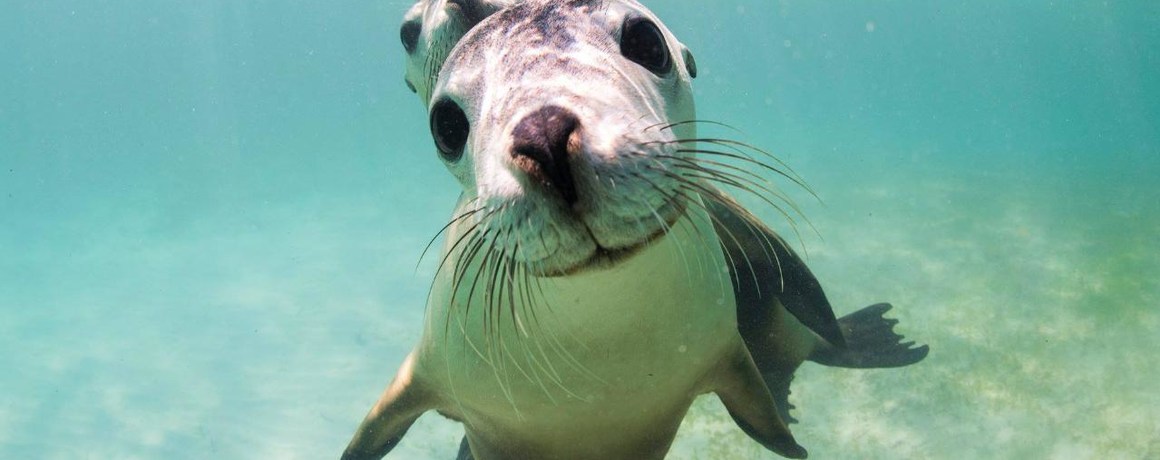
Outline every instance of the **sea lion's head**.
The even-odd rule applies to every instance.
[[[464,218],[479,223],[474,231],[480,242],[536,274],[549,276],[614,265],[663,235],[685,213],[691,196],[698,194],[692,143],[696,136],[691,82],[696,70],[690,53],[652,13],[633,0],[527,0],[491,15],[466,34],[447,58],[431,93],[430,124],[439,157],[463,186],[472,215]]]
[[[420,0],[407,11],[400,29],[400,36],[406,56],[406,68],[404,80],[407,86],[420,97],[424,105],[429,102],[432,87],[446,58],[461,38],[477,24],[490,15],[515,2],[515,0]]]

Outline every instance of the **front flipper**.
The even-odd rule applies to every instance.
[[[423,384],[414,380],[414,352],[404,362],[394,379],[361,424],[343,454],[342,460],[379,460],[396,446],[413,423],[425,412],[434,406],[434,397]]]
[[[786,423],[790,424],[799,422],[789,413],[796,407],[788,401],[791,393],[790,386],[794,376],[793,372],[764,371],[762,373],[764,381],[777,407],[779,414]]]
[[[746,348],[740,343],[736,350],[722,362],[722,369],[715,374],[717,385],[715,391],[733,419],[744,432],[768,449],[784,457],[798,459],[807,457],[807,451],[795,441],[788,427],[780,415],[767,387]]]
[[[474,457],[472,453],[466,436],[463,437],[460,447],[456,460],[474,460]]]

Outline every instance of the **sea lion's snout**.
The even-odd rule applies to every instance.
[[[527,115],[517,124],[512,133],[513,139],[511,154],[517,167],[543,185],[558,192],[569,208],[579,201],[574,177],[571,169],[573,156],[579,146],[579,135],[580,121],[572,111],[558,106],[550,105],[541,108]]]
[[[468,207],[463,222],[479,231],[484,245],[539,276],[570,275],[587,268],[616,266],[645,247],[653,247],[679,223],[699,187],[694,160],[696,129],[689,74],[685,70],[683,47],[651,14],[635,3],[563,2],[545,0],[512,2],[512,6],[489,16],[463,36],[447,58],[433,87],[430,106],[432,133],[441,159],[463,186]],[[453,14],[474,3],[503,3],[511,0],[437,0]]]

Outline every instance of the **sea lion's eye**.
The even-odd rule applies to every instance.
[[[417,46],[421,30],[421,24],[417,21],[410,21],[403,24],[400,31],[401,40],[405,50],[408,54],[413,53]]]
[[[668,73],[672,66],[671,60],[664,36],[656,25],[650,20],[640,17],[627,19],[622,28],[620,43],[620,50],[623,56],[644,67],[654,73],[660,75]]]
[[[458,161],[462,156],[470,131],[470,124],[464,112],[456,102],[446,98],[444,98],[435,103],[431,111],[430,122],[431,129],[436,146],[443,158],[449,162]]]

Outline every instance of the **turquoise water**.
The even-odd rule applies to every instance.
[[[421,248],[451,213],[457,186],[434,155],[423,108],[404,85],[397,26],[409,2],[9,1],[0,4],[0,458],[335,458],[418,336],[431,261],[415,268]],[[700,117],[736,125],[742,139],[775,152],[805,177],[824,202],[794,193],[819,232],[802,236],[811,263],[840,315],[877,301],[891,301],[902,333],[931,345],[932,354],[920,365],[898,370],[854,371],[804,365],[793,385],[798,440],[817,458],[1160,458],[1160,372],[1155,351],[1160,345],[1160,190],[1160,3],[1148,1],[1018,2],[657,1],[648,3],[695,53],[702,74],[695,83]],[[682,459],[774,458],[746,439],[712,398],[703,398],[690,413],[670,457]],[[421,419],[391,459],[452,459],[462,430],[432,415]],[[787,230],[773,212],[763,218]]]

